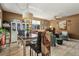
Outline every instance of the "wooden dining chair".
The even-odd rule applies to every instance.
[[[31,55],[32,50],[35,51],[36,55],[37,53],[37,57],[40,52],[41,54],[41,32],[38,32],[38,35],[36,43],[33,44],[32,42],[30,45],[30,57]]]

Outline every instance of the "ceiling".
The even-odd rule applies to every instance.
[[[49,20],[54,19],[55,16],[61,17],[64,16],[68,16],[76,14],[79,14],[79,3],[27,3],[29,4],[25,3],[27,4],[20,3],[19,4],[17,3],[2,3],[1,5],[3,10],[16,13],[21,14],[24,12],[28,11],[29,10],[29,12],[30,12],[34,15],[33,16],[42,18],[47,19]],[[28,9],[27,10],[27,6],[28,4],[28,8],[30,8]]]

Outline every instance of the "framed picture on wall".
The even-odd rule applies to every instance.
[[[61,21],[59,23],[59,29],[61,29],[66,30],[67,28],[67,21],[65,20]]]

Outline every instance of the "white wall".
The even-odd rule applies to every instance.
[[[0,8],[0,29],[2,26],[2,12]]]

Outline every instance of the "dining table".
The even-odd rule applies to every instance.
[[[33,39],[37,39],[38,35],[35,33],[36,34],[33,33],[31,34],[27,37],[28,36],[24,37],[26,36],[18,36],[18,38],[22,41],[23,47],[23,56],[26,56],[26,45],[28,41],[29,43],[29,44],[33,42],[31,41],[37,41]],[[31,46],[30,48],[30,57],[31,55]]]

